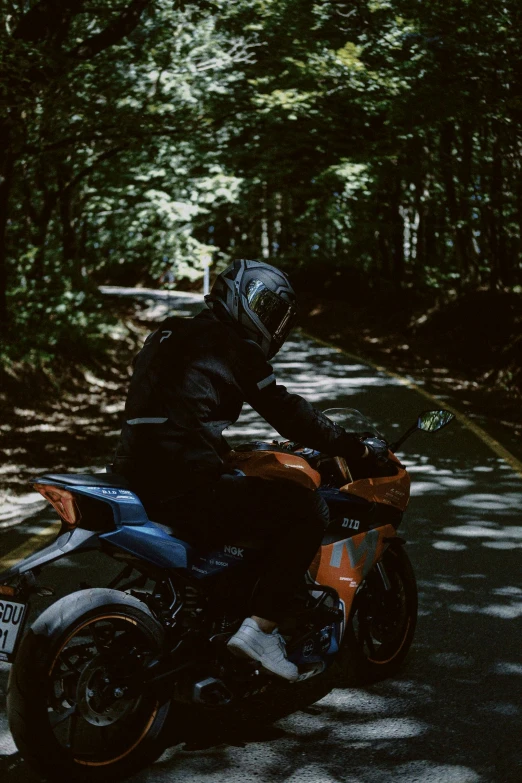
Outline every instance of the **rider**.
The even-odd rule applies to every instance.
[[[246,537],[264,538],[270,555],[252,600],[252,614],[229,641],[231,650],[259,661],[264,668],[291,681],[297,679],[297,667],[287,659],[284,643],[276,627],[287,613],[293,593],[319,547],[329,512],[321,496],[291,481],[262,479],[227,472],[225,460],[230,447],[221,433],[238,418],[245,400],[283,436],[321,451],[354,461],[373,456],[373,451],[311,406],[306,400],[277,383],[269,360],[279,351],[295,322],[297,299],[285,273],[263,262],[239,259],[218,276],[206,300],[207,308],[191,319],[167,318],[148,338],[136,358],[125,409],[125,420],[112,469],[129,477],[148,514],[155,522],[171,524],[200,543]]]

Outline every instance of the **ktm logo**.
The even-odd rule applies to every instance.
[[[235,546],[228,545],[224,545],[224,552],[240,558],[243,558],[244,548],[239,548]]]

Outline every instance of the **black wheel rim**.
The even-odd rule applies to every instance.
[[[412,617],[409,609],[405,585],[400,573],[396,569],[388,568],[387,573],[390,584],[390,590],[385,590],[384,584],[378,572],[373,570],[362,585],[355,599],[352,620],[353,629],[360,651],[370,663],[381,665],[390,663],[399,655],[405,644],[412,621]]]
[[[149,636],[133,618],[122,615],[110,614],[92,618],[78,626],[61,644],[52,663],[49,673],[50,684],[47,705],[48,720],[55,738],[62,748],[79,764],[89,766],[102,766],[115,763],[129,755],[147,736],[158,712],[159,704],[155,695],[144,693],[139,686],[140,676],[144,665],[155,655],[154,644]]]

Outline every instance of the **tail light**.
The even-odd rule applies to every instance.
[[[70,527],[76,527],[81,520],[81,514],[79,510],[73,494],[67,490],[61,489],[53,485],[35,484],[35,488],[54,508],[65,523]]]

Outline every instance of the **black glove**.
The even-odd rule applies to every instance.
[[[381,465],[385,464],[388,458],[388,446],[386,442],[376,437],[369,437],[362,440],[362,444],[367,448],[368,452],[364,458],[370,460],[376,464]]]

